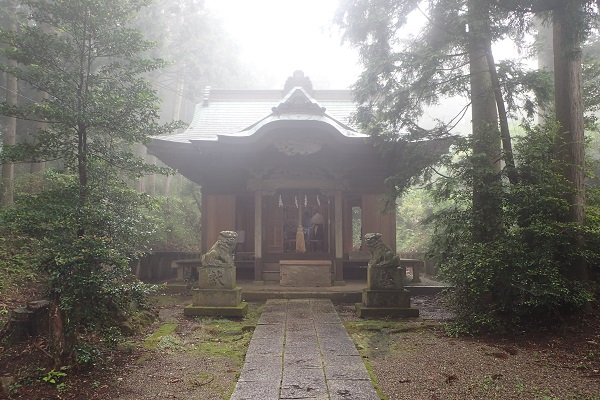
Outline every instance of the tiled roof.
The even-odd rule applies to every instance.
[[[356,106],[352,101],[350,92],[346,90],[331,90],[315,91],[309,94],[302,88],[296,87],[284,96],[280,90],[206,90],[204,102],[196,105],[194,117],[189,127],[183,132],[178,134],[157,136],[157,140],[182,143],[190,143],[194,141],[213,141],[218,140],[218,136],[245,137],[252,135],[261,127],[276,120],[306,120],[321,121],[335,127],[339,132],[348,137],[367,137],[350,126],[349,118],[356,110]],[[324,113],[313,113],[301,109],[303,105],[296,106],[293,102],[293,96],[306,100],[304,104],[325,108]],[[288,101],[292,110],[276,111],[276,107],[285,106]]]

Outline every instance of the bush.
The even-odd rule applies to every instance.
[[[481,242],[472,237],[472,219],[468,184],[460,181],[461,177],[469,176],[468,162],[462,162],[463,167],[453,184],[441,181],[436,185],[457,200],[453,205],[436,213],[431,219],[435,227],[434,246],[432,252],[439,256],[442,261],[439,267],[440,276],[456,287],[449,295],[449,303],[458,317],[452,329],[453,333],[488,331],[502,331],[522,329],[528,326],[554,325],[565,315],[581,309],[592,300],[591,292],[579,282],[570,278],[569,263],[580,256],[589,260],[598,259],[600,247],[591,245],[582,251],[573,246],[573,238],[583,234],[590,243],[600,243],[599,230],[594,226],[582,226],[572,223],[560,222],[559,216],[569,212],[569,206],[563,199],[569,187],[556,172],[556,160],[551,158],[554,130],[550,127],[533,129],[515,145],[519,184],[505,186],[501,229],[493,241]],[[447,187],[454,188],[448,193]]]
[[[151,246],[153,250],[166,251],[199,251],[200,247],[201,223],[201,201],[200,190],[198,186],[187,180],[182,187],[174,195],[157,198],[157,206],[151,214],[160,222],[156,230],[151,239]]]
[[[101,170],[92,170],[93,177],[87,191],[88,201],[83,211],[78,200],[80,194],[77,176],[50,171],[45,176],[44,191],[32,194],[23,194],[16,198],[14,205],[0,210],[0,224],[6,232],[23,239],[16,252],[21,257],[27,257],[30,267],[44,274],[47,278],[50,298],[57,302],[64,316],[65,330],[73,347],[77,334],[81,328],[96,331],[113,322],[115,310],[127,310],[132,299],[142,304],[151,287],[138,282],[130,273],[129,260],[142,254],[154,229],[154,223],[145,210],[154,208],[153,200],[130,189],[121,181],[101,174]]]

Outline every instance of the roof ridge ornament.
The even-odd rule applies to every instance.
[[[284,85],[283,92],[284,96],[286,94],[295,87],[301,87],[305,90],[312,95],[314,91],[313,88],[312,83],[309,77],[304,75],[304,72],[301,70],[297,70],[293,72],[292,76],[288,77]]]
[[[326,108],[319,105],[319,103],[313,98],[310,95],[303,87],[294,87],[283,99],[278,106],[272,108],[272,112],[278,115],[283,114],[300,114],[323,115],[325,114]]]

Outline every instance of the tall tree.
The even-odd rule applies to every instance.
[[[555,118],[559,125],[560,133],[557,137],[554,148],[554,154],[561,162],[561,173],[565,180],[570,183],[571,190],[564,199],[569,205],[569,214],[557,216],[557,220],[581,226],[585,224],[585,166],[584,109],[582,87],[582,44],[591,32],[593,21],[598,19],[598,2],[594,0],[509,0],[502,6],[525,18],[529,15],[551,12],[552,30],[552,43],[555,96],[554,100]],[[569,275],[576,279],[584,282],[588,280],[587,268],[582,257],[571,261]],[[578,234],[573,245],[580,249],[584,246],[583,240]]]
[[[27,120],[47,122],[47,128],[33,133],[33,140],[3,147],[1,157],[6,161],[47,160],[61,159],[67,174],[74,174],[77,180],[65,179],[63,191],[57,189],[41,195],[68,196],[69,201],[59,202],[47,218],[65,219],[63,226],[54,233],[30,229],[37,225],[23,222],[22,228],[42,242],[54,241],[44,247],[47,257],[42,264],[49,271],[52,303],[51,319],[52,349],[56,364],[62,364],[71,356],[82,316],[106,306],[106,302],[118,300],[118,292],[111,286],[127,272],[127,260],[133,250],[135,237],[127,227],[123,227],[124,212],[133,212],[135,199],[125,194],[115,179],[121,171],[138,178],[145,172],[158,172],[156,168],[133,156],[129,150],[133,144],[147,141],[149,136],[170,132],[174,125],[158,125],[158,99],[143,74],[166,65],[163,61],[143,57],[154,45],[144,39],[141,33],[131,28],[131,21],[149,0],[24,0],[20,3],[29,8],[30,23],[21,25],[17,31],[0,30],[0,42],[5,43],[4,56],[18,64],[0,64],[0,68],[48,95],[42,101],[16,106],[5,102],[0,109],[2,114]],[[133,225],[140,218],[130,216],[127,223]],[[49,221],[42,226],[54,226]]]
[[[136,26],[150,39],[157,43],[157,47],[152,50],[152,54],[172,61],[169,65],[150,74],[149,78],[161,99],[160,116],[162,121],[180,120],[187,123],[191,122],[196,104],[202,101],[202,95],[206,86],[225,88],[232,87],[242,87],[251,79],[244,79],[248,74],[240,63],[238,49],[227,33],[221,21],[204,6],[204,2],[200,0],[175,0],[167,2],[156,2],[142,12]],[[148,176],[145,182],[137,182],[136,186],[151,193],[153,186],[152,182],[157,180],[156,176]],[[166,176],[164,184],[166,190],[170,184],[170,177]],[[138,154],[147,149],[137,148]]]
[[[420,140],[448,132],[456,121],[440,124],[433,129],[423,129],[418,125],[427,107],[439,104],[440,100],[466,95],[472,114],[472,133],[469,139],[456,141],[457,157],[447,163],[448,176],[439,176],[437,195],[454,203],[436,214],[438,233],[435,251],[443,257],[442,272],[456,287],[454,300],[463,323],[495,328],[495,318],[506,320],[507,311],[512,315],[508,322],[535,317],[549,321],[568,310],[581,309],[591,296],[578,281],[586,281],[580,235],[596,236],[583,225],[583,113],[580,89],[580,44],[590,26],[594,1],[576,0],[433,0],[347,0],[342,3],[339,21],[348,39],[359,48],[364,70],[354,87],[358,104],[357,121],[384,147],[393,147],[400,141]],[[513,166],[511,137],[507,132],[507,113],[523,110],[530,119],[550,92],[546,73],[522,70],[514,61],[504,61],[496,65],[492,53],[494,42],[510,38],[518,47],[532,30],[532,17],[541,11],[553,11],[555,66],[555,105],[560,134],[555,136],[555,125],[527,130],[530,136],[520,146],[519,165]],[[406,30],[405,25],[416,16],[424,16],[426,20],[419,29]],[[500,159],[506,162],[506,171],[497,170]],[[503,184],[501,177],[505,172],[511,184]],[[556,137],[553,147],[546,145]]]
[[[467,4],[468,12],[468,38],[467,47],[470,81],[470,96],[472,115],[473,153],[473,236],[475,240],[485,242],[493,240],[499,232],[502,208],[502,186],[499,172],[500,152],[500,137],[498,127],[498,119],[497,106],[491,73],[492,67],[488,62],[489,58],[488,49],[491,49],[492,35],[490,24],[490,12],[488,3],[477,0],[469,0]]]
[[[506,100],[511,105],[518,104],[518,91],[529,91],[525,84],[517,91],[506,92],[507,100],[500,89],[508,86],[506,72],[524,77],[528,75],[513,65],[509,68],[498,69],[491,51],[493,43],[511,34],[508,11],[500,9],[494,1],[440,0],[430,2],[410,0],[397,1],[383,0],[342,1],[338,21],[345,32],[345,38],[359,47],[365,69],[355,86],[355,91],[359,105],[357,119],[379,142],[390,143],[393,137],[408,141],[421,140],[450,132],[464,114],[467,106],[471,107],[473,144],[472,148],[473,178],[471,184],[473,192],[473,221],[474,237],[484,241],[493,239],[495,231],[499,229],[502,189],[499,169],[500,161],[504,160],[510,170],[507,176],[515,182],[510,133],[508,129]],[[456,97],[466,97],[466,106],[453,117],[446,116],[434,129],[423,129],[418,125],[427,107],[438,104],[446,98],[456,104]],[[406,24],[418,15],[426,16],[427,22],[418,30],[406,31]]]
[[[558,159],[562,160],[562,174],[572,187],[572,191],[568,194],[566,200],[570,206],[570,214],[558,218],[570,222],[583,226],[585,219],[585,160],[584,113],[582,93],[582,51],[581,46],[587,30],[585,22],[586,13],[584,8],[587,1],[577,0],[568,0],[553,10],[553,36],[556,119],[560,127],[560,132],[555,147],[555,152]],[[587,267],[583,258],[579,256],[578,260],[573,260],[570,273],[575,278],[581,281],[587,281]],[[574,244],[579,248],[583,248],[583,238],[578,234]]]
[[[4,205],[12,204],[13,200],[14,182],[14,164],[11,162],[2,163],[2,181],[0,182],[1,196],[1,204]],[[5,147],[14,145],[16,142],[17,120],[14,116],[6,116],[5,130],[3,140],[3,144]],[[6,103],[10,106],[17,107],[17,94],[18,88],[16,75],[6,74]],[[5,5],[8,17],[8,29],[15,32],[17,28],[17,3],[13,0],[7,0]],[[8,60],[8,66],[12,68],[16,67],[16,60]]]
[[[138,22],[139,27],[151,40],[155,40],[159,45],[153,50],[153,54],[173,61],[170,65],[153,73],[151,79],[163,100],[161,107],[161,117],[165,120],[183,120],[189,123],[192,117],[195,104],[201,101],[205,86],[224,88],[233,87],[242,87],[247,83],[245,78],[248,74],[241,64],[238,56],[239,50],[225,29],[222,22],[200,0],[175,0],[167,2],[158,3],[144,10]]]

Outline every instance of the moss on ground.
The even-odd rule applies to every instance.
[[[156,348],[159,344],[165,337],[173,332],[179,325],[178,323],[165,323],[158,328],[152,335],[145,340],[143,346],[148,349]]]
[[[241,319],[207,318],[208,317],[198,318],[201,323],[196,330],[194,336],[194,342],[190,349],[204,355],[213,356],[220,356],[230,358],[238,365],[242,364],[250,341],[259,318],[262,308],[255,305],[250,305],[247,316]]]

